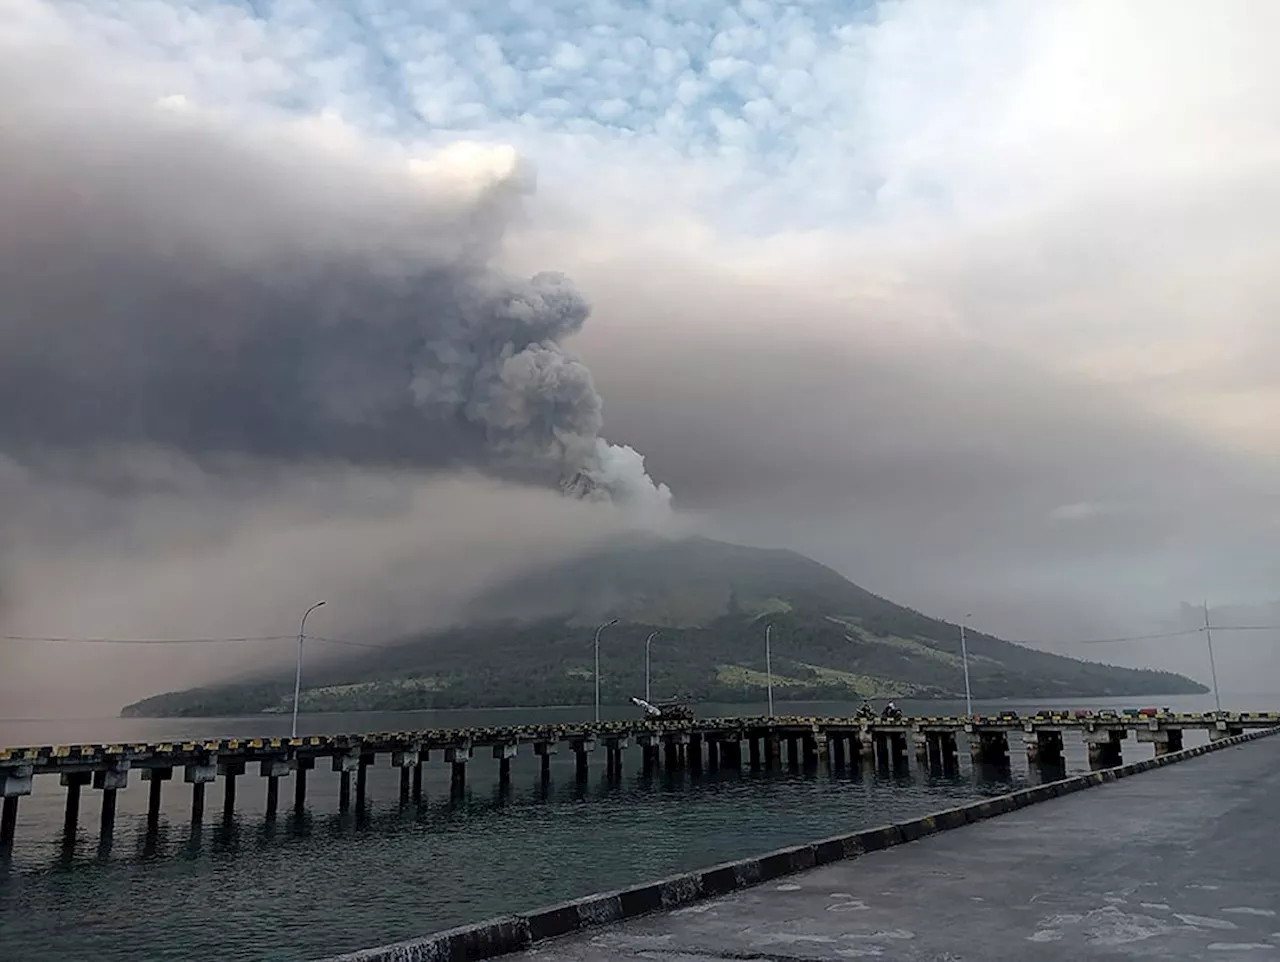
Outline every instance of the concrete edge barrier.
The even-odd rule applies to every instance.
[[[592,895],[556,905],[450,929],[427,936],[333,957],[324,962],[476,962],[525,949],[536,943],[583,930],[672,909],[727,894],[834,862],[850,859],[1011,812],[1027,806],[1277,733],[1280,728],[1253,730],[1154,758],[1045,783],[901,822],[819,840],[619,890]]]

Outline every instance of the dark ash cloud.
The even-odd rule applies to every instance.
[[[79,70],[57,78],[20,55],[0,65],[0,84],[9,94],[0,108],[0,224],[0,450],[27,458],[44,451],[115,443],[165,445],[196,457],[231,453],[286,460],[341,459],[372,465],[485,468],[503,476],[545,483],[582,472],[619,500],[664,504],[668,493],[650,482],[637,453],[602,441],[602,404],[587,367],[562,344],[585,324],[589,306],[567,277],[551,271],[516,278],[495,267],[505,231],[531,181],[519,164],[490,172],[471,170],[478,187],[449,176],[350,147],[320,144],[300,130],[241,129],[189,109],[175,109],[88,89]]]

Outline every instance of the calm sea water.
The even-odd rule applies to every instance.
[[[395,770],[371,769],[366,817],[337,814],[337,775],[317,769],[308,780],[308,812],[299,819],[290,814],[291,785],[281,786],[282,816],[272,825],[263,820],[265,782],[252,773],[240,780],[237,814],[229,823],[221,819],[221,784],[210,786],[204,824],[193,830],[189,820],[190,790],[179,781],[166,784],[164,810],[157,833],[146,832],[147,787],[136,778],[120,795],[116,830],[109,846],[100,843],[97,793],[85,790],[79,832],[71,845],[61,835],[64,796],[55,777],[36,777],[35,794],[21,801],[17,841],[8,864],[0,863],[0,959],[59,962],[149,959],[303,962],[826,836],[932,811],[1040,779],[1014,744],[1010,772],[974,771],[962,752],[959,774],[943,778],[911,768],[891,774],[855,766],[843,772],[752,772],[642,777],[637,751],[629,752],[621,784],[605,783],[602,754],[585,785],[575,782],[571,753],[556,757],[550,784],[543,787],[535,757],[517,756],[507,792],[497,786],[496,763],[477,757],[464,797],[450,797],[447,767],[435,760],[425,771],[423,804],[401,808]],[[288,734],[288,718],[255,716],[235,719],[0,721],[0,744],[14,745]],[[318,715],[301,719],[306,734],[587,720],[590,708]],[[787,714],[848,714],[854,705],[828,703],[776,706]],[[1210,710],[1211,696],[1157,700],[1180,710]],[[703,715],[761,714],[764,706],[699,706]],[[1088,770],[1082,745],[1068,739],[1067,770]],[[1280,699],[1261,697],[1230,702],[1238,710],[1274,708]],[[1149,757],[1151,746],[1125,742],[1126,759]],[[962,711],[963,705],[930,703],[923,713]],[[1071,707],[1123,706],[1116,700],[1075,701]],[[634,711],[616,707],[609,717],[634,717]],[[1000,704],[1024,711],[1036,705]]]

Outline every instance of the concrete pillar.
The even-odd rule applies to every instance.
[[[863,727],[859,732],[857,736],[857,744],[859,748],[859,753],[860,759],[866,759],[874,764],[877,760],[877,748],[875,734],[871,729]]]
[[[117,805],[117,792],[128,785],[129,767],[129,760],[118,760],[111,768],[94,771],[92,782],[94,788],[102,791],[102,802],[100,824],[100,837],[104,839],[110,837],[114,830],[114,823]]]
[[[794,770],[799,768],[800,762],[800,749],[798,736],[789,734],[786,738],[786,752],[788,768]]]
[[[1156,758],[1183,749],[1183,729],[1157,727],[1150,729],[1138,729],[1136,733],[1138,743],[1153,743]]]
[[[147,816],[147,829],[153,832],[158,825],[162,796],[162,790],[164,782],[171,779],[173,771],[172,767],[142,768],[141,775],[142,780],[149,782],[149,792]]]
[[[421,753],[419,759],[413,768],[412,781],[412,798],[415,803],[419,803],[422,798],[423,759]]]
[[[467,765],[472,756],[472,748],[470,744],[447,747],[445,751],[445,760],[451,767],[451,792],[460,792],[465,790]]]
[[[399,769],[399,804],[403,807],[409,804],[411,791],[412,771],[418,764],[419,752],[415,749],[392,751],[390,760],[391,766]]]
[[[834,733],[829,735],[830,755],[832,766],[838,770],[846,768],[846,736],[841,733]]]
[[[354,806],[357,817],[362,815],[366,812],[368,797],[368,770],[376,761],[376,754],[363,752],[359,755],[355,771],[355,791]]]
[[[1045,764],[1052,765],[1061,764],[1063,757],[1063,735],[1062,731],[1030,728],[1024,731],[1024,744],[1029,764]]]
[[[720,766],[727,770],[740,770],[742,759],[741,740],[735,735],[720,740],[717,745],[717,754],[720,760]]]
[[[762,746],[760,737],[751,734],[748,739],[748,744],[749,764],[752,770],[757,770],[761,768],[762,752]]]
[[[704,740],[706,753],[706,768],[708,772],[718,772],[721,766],[721,744],[717,737],[713,735],[708,737]]]
[[[511,778],[511,759],[516,756],[518,749],[518,743],[514,743],[493,745],[492,752],[493,757],[499,761],[499,785],[509,785]]]
[[[245,773],[246,761],[242,758],[227,758],[218,760],[217,767],[218,773],[224,778],[223,820],[229,822],[233,819],[236,806],[237,778]]]
[[[914,731],[911,735],[918,766],[923,769],[928,768],[930,752],[929,747],[929,739],[926,733],[919,731]]]
[[[260,764],[260,776],[267,779],[266,818],[269,822],[277,817],[279,800],[279,778],[287,777],[291,770],[290,760],[285,758],[264,759]]]
[[[764,758],[766,770],[774,770],[780,766],[781,742],[779,734],[773,731],[769,731],[764,736]]]
[[[67,788],[66,804],[64,819],[64,835],[69,840],[74,839],[77,829],[80,800],[82,787],[90,783],[90,772],[63,772],[60,776],[60,784]]]
[[[352,773],[360,767],[360,754],[356,751],[349,751],[343,754],[333,756],[331,765],[333,771],[340,774],[339,795],[339,813],[345,813],[350,810]]]
[[[34,766],[30,764],[8,765],[0,769],[0,847],[0,853],[8,853],[12,848],[16,831],[18,804],[19,798],[32,793],[34,774]]]
[[[1122,743],[1127,735],[1127,730],[1120,728],[1116,729],[1101,729],[1083,732],[1083,736],[1087,747],[1091,768],[1096,769],[1114,767],[1122,764]]]
[[[802,762],[805,769],[810,770],[818,766],[819,756],[819,747],[817,735],[813,733],[805,733],[799,740],[802,753]]]
[[[558,752],[558,745],[553,742],[537,742],[534,746],[535,753],[540,759],[541,778],[544,783],[550,779],[550,764],[552,756]]]
[[[0,806],[0,854],[8,853],[12,848],[16,832],[18,805],[19,795],[5,795]]]
[[[680,766],[680,758],[679,745],[673,740],[669,738],[664,740],[663,747],[663,766],[668,772],[678,770]]]
[[[215,759],[204,762],[185,765],[184,770],[184,782],[192,785],[192,823],[198,825],[203,819],[204,813],[206,785],[217,778],[217,763]]]
[[[687,749],[689,768],[695,774],[701,774],[703,767],[703,748],[704,736],[699,733],[694,733],[689,736]]]
[[[999,766],[1009,765],[1008,734],[1003,730],[971,730],[969,736],[969,744],[972,761],[976,764],[985,764]]]
[[[596,742],[594,738],[579,738],[570,743],[575,756],[575,776],[580,782],[588,777],[589,769],[588,763],[590,754],[596,748]]]
[[[316,758],[309,756],[299,756],[295,758],[296,770],[294,801],[294,812],[296,816],[301,816],[305,811],[308,776],[308,772],[315,767]]]

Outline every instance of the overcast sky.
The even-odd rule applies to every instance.
[[[668,485],[678,521],[731,539],[796,548],[899,602],[1010,637],[1054,642],[1165,628],[1182,601],[1266,605],[1280,597],[1280,274],[1279,5],[1267,0],[814,2],[508,3],[9,1],[0,12],[0,280],[0,479],[9,509],[0,523],[0,629],[27,635],[290,635],[298,608],[327,595],[333,633],[446,620],[455,598],[518,565],[557,555],[634,519],[514,485],[550,457]],[[43,710],[55,674],[75,665],[85,710],[110,709],[159,685],[196,682],[219,662],[211,652],[151,653],[144,679],[120,669],[104,696],[101,672],[138,655],[16,643],[5,649],[0,716]],[[1280,640],[1260,632],[1223,639],[1223,688],[1257,691],[1259,672],[1280,672]],[[1174,666],[1205,676],[1199,641],[1107,648],[1106,660],[1152,662],[1171,650]],[[485,352],[518,320],[564,347],[487,361]],[[492,376],[483,393],[456,394],[452,372],[472,359]],[[530,284],[538,271],[564,272],[569,281]]]

